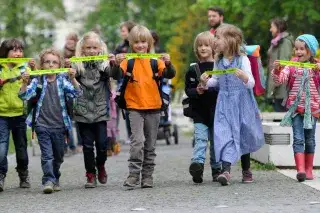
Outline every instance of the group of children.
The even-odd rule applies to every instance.
[[[74,98],[73,115],[73,120],[77,122],[82,143],[87,181],[84,188],[95,188],[98,180],[102,184],[106,184],[107,178],[105,163],[107,159],[108,139],[112,142],[117,134],[114,127],[116,118],[114,114],[115,109],[114,98],[115,94],[110,92],[110,78],[117,80],[127,75],[128,64],[132,64],[124,54],[108,54],[107,47],[98,34],[89,31],[78,41],[75,51],[75,57],[108,55],[108,59],[73,63],[67,74],[50,74],[34,77],[31,70],[36,67],[40,70],[51,70],[65,67],[65,61],[60,52],[54,49],[46,49],[40,55],[40,65],[36,66],[34,60],[28,63],[1,62],[0,75],[1,82],[0,95],[0,191],[4,190],[4,183],[8,167],[7,158],[9,139],[9,131],[12,131],[16,150],[17,162],[17,169],[20,179],[20,187],[29,188],[28,160],[26,130],[26,123],[30,126],[34,123],[41,152],[41,164],[43,172],[42,183],[44,193],[50,193],[61,190],[60,183],[60,167],[63,162],[66,135],[70,132],[72,126],[66,102]],[[124,181],[124,186],[133,187],[140,183],[140,176],[142,173],[141,187],[146,188],[153,187],[153,176],[155,153],[155,147],[162,103],[159,86],[151,67],[151,61],[156,59],[136,58],[133,62],[130,78],[123,92],[129,121],[132,128],[128,178]],[[153,46],[153,39],[151,33],[145,26],[136,25],[130,33],[128,40],[133,53],[149,53]],[[1,58],[23,58],[23,44],[15,38],[3,41],[0,48]],[[175,70],[171,64],[169,55],[163,54],[157,61],[157,77],[169,79],[175,77]],[[36,102],[36,105],[27,116],[23,108],[31,101]],[[112,127],[107,129],[107,120],[110,126]],[[69,67],[70,61],[67,61]]]
[[[16,150],[17,168],[20,179],[20,187],[29,188],[28,160],[26,132],[26,124],[30,125],[34,124],[41,151],[41,164],[43,172],[42,184],[44,193],[50,193],[61,190],[60,183],[60,167],[63,162],[65,138],[72,125],[66,105],[67,100],[74,99],[73,119],[77,122],[82,142],[87,181],[84,187],[95,188],[98,180],[102,185],[107,183],[107,175],[105,164],[107,158],[108,140],[113,141],[116,134],[112,125],[116,125],[115,104],[108,101],[115,99],[115,94],[110,93],[110,78],[117,80],[124,78],[124,84],[120,89],[120,101],[123,105],[131,128],[130,141],[129,174],[123,185],[132,188],[140,184],[142,188],[153,188],[153,175],[155,164],[155,146],[163,101],[159,87],[159,78],[171,79],[176,75],[169,56],[164,53],[160,59],[139,58],[127,59],[125,54],[120,53],[116,55],[109,54],[108,59],[73,63],[67,74],[52,74],[30,77],[31,72],[36,66],[33,60],[28,63],[0,63],[0,191],[4,190],[4,182],[8,168],[7,158],[9,135],[11,129]],[[203,183],[203,173],[207,147],[210,140],[210,157],[213,181],[217,181],[222,185],[229,185],[231,165],[241,159],[243,174],[242,182],[248,183],[253,181],[250,165],[250,153],[257,151],[264,143],[264,138],[259,110],[252,90],[255,84],[251,71],[250,62],[244,51],[242,31],[234,25],[224,24],[217,29],[214,36],[211,32],[202,32],[195,38],[194,51],[199,62],[191,64],[185,79],[185,91],[189,98],[194,122],[195,145],[191,164],[189,170],[195,183]],[[288,82],[292,85],[289,89],[287,104],[289,111],[281,124],[293,126],[295,158],[298,172],[297,176],[298,180],[313,179],[312,173],[315,142],[315,124],[319,114],[320,97],[318,93],[320,64],[313,58],[319,45],[314,36],[306,34],[298,37],[295,43],[295,60],[300,62],[317,63],[314,68],[281,67],[278,60],[274,65],[273,78],[277,84]],[[75,51],[75,56],[95,56],[108,54],[107,47],[98,34],[89,31],[78,41]],[[137,25],[130,31],[128,38],[129,45],[133,53],[151,53],[154,41],[150,32],[145,26]],[[46,49],[40,55],[39,69],[55,69],[65,67],[65,60],[59,52],[53,49]],[[23,58],[23,45],[17,38],[3,41],[0,48],[0,58]],[[235,69],[234,73],[218,75],[209,75],[204,71]],[[27,116],[24,112],[24,105],[31,100],[36,101],[36,105]],[[115,123],[106,124],[109,119]],[[107,132],[108,124],[112,128]]]
[[[242,32],[239,28],[229,24],[223,24],[217,30],[214,35],[209,32],[199,33],[194,42],[194,52],[200,62],[191,64],[185,78],[185,91],[190,100],[191,116],[194,122],[194,132],[195,144],[189,171],[195,183],[202,183],[205,158],[208,141],[210,142],[210,160],[213,181],[217,181],[222,185],[228,185],[230,180],[230,167],[240,159],[242,168],[242,182],[249,183],[254,180],[250,168],[250,153],[255,152],[264,145],[264,137],[259,110],[253,92],[255,81],[252,75],[250,61],[246,55]],[[300,62],[316,64],[311,68],[288,66],[280,66],[279,60],[275,61],[272,76],[277,85],[288,83],[288,98],[285,103],[288,111],[280,125],[284,126],[293,126],[293,148],[296,165],[298,181],[310,180],[314,178],[312,172],[315,147],[315,134],[316,122],[320,112],[319,79],[320,63],[314,58],[319,45],[314,35],[305,34],[298,37],[295,42],[295,57],[291,60]],[[205,71],[215,70],[221,71],[236,68],[234,73],[228,73],[208,75]]]

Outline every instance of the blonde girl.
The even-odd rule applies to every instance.
[[[107,174],[105,168],[107,141],[106,122],[109,118],[108,110],[109,96],[107,94],[109,91],[109,76],[114,76],[115,73],[111,72],[110,62],[111,64],[114,60],[114,56],[109,54],[109,60],[99,61],[78,62],[75,66],[77,73],[76,77],[83,90],[83,95],[77,98],[75,106],[74,119],[78,123],[80,134],[83,144],[83,150],[87,181],[84,188],[92,188],[96,187],[96,167],[98,171],[98,179],[101,184],[106,184],[107,180]],[[107,47],[98,34],[91,32],[87,32],[77,44],[76,51],[76,56],[90,56],[107,55]],[[96,148],[96,158],[94,151],[94,144]]]
[[[255,83],[251,71],[250,62],[246,55],[242,52],[243,48],[243,36],[240,29],[232,25],[226,24],[217,29],[215,40],[215,50],[216,56],[215,65],[215,69],[224,70],[231,68],[235,68],[237,72],[233,73],[220,75],[214,75],[207,83],[209,87],[215,87],[219,89],[214,122],[214,140],[216,160],[222,162],[222,174],[218,176],[218,181],[223,185],[228,185],[230,178],[230,167],[241,157],[243,173],[243,182],[247,183],[252,181],[252,174],[250,170],[250,153],[258,150],[264,143],[264,139],[258,107],[254,97],[252,89]],[[207,77],[204,73],[202,79]]]

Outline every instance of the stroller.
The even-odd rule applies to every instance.
[[[171,115],[171,105],[169,105],[167,111],[162,113],[160,119],[159,129],[158,131],[157,140],[165,140],[167,145],[173,144],[172,143],[172,136],[174,139],[174,144],[178,144],[179,140],[178,133],[178,127],[176,124],[172,124]],[[171,90],[172,89],[171,80],[165,79],[163,79],[162,86],[162,88],[161,86],[163,92],[170,96]]]

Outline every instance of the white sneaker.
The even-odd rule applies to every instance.
[[[53,188],[54,184],[50,181],[48,181],[44,186],[43,191],[45,194],[49,194],[53,192],[54,191]]]

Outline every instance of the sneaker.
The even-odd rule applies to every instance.
[[[86,185],[85,183],[85,188],[95,188],[97,186],[96,175],[92,173],[86,173],[87,181]]]
[[[53,186],[54,184],[50,181],[48,181],[48,182],[44,184],[43,191],[45,194],[49,194],[53,192]]]
[[[218,176],[217,180],[222,186],[226,186],[230,184],[230,181],[229,183],[231,176],[229,172],[224,172]]]
[[[204,165],[200,163],[194,162],[192,163],[191,164],[189,168],[189,172],[190,174],[193,178],[193,182],[196,183],[202,183],[203,181],[203,171]]]
[[[4,187],[5,175],[0,173],[0,191],[1,193],[4,189]]]
[[[242,182],[245,183],[252,183],[253,181],[252,173],[249,169],[248,171],[242,171]]]
[[[131,173],[125,181],[123,185],[123,186],[128,187],[134,187],[138,185],[139,185],[140,180],[139,175],[132,174]]]
[[[221,169],[220,168],[214,169],[216,168],[212,168],[212,180],[213,182],[217,182],[218,180],[217,179],[218,177],[221,173]]]
[[[99,166],[98,169],[98,181],[102,184],[106,184],[107,182],[107,174],[104,166]]]
[[[57,192],[61,191],[61,189],[59,181],[55,181],[57,182],[53,185],[53,189],[56,193]]]
[[[142,177],[141,186],[141,188],[153,188],[153,177],[151,176],[147,176],[149,177]]]
[[[22,188],[29,188],[31,187],[30,183],[28,170],[23,170],[25,171],[20,170],[16,170],[18,171],[19,178],[20,180],[19,187]]]

